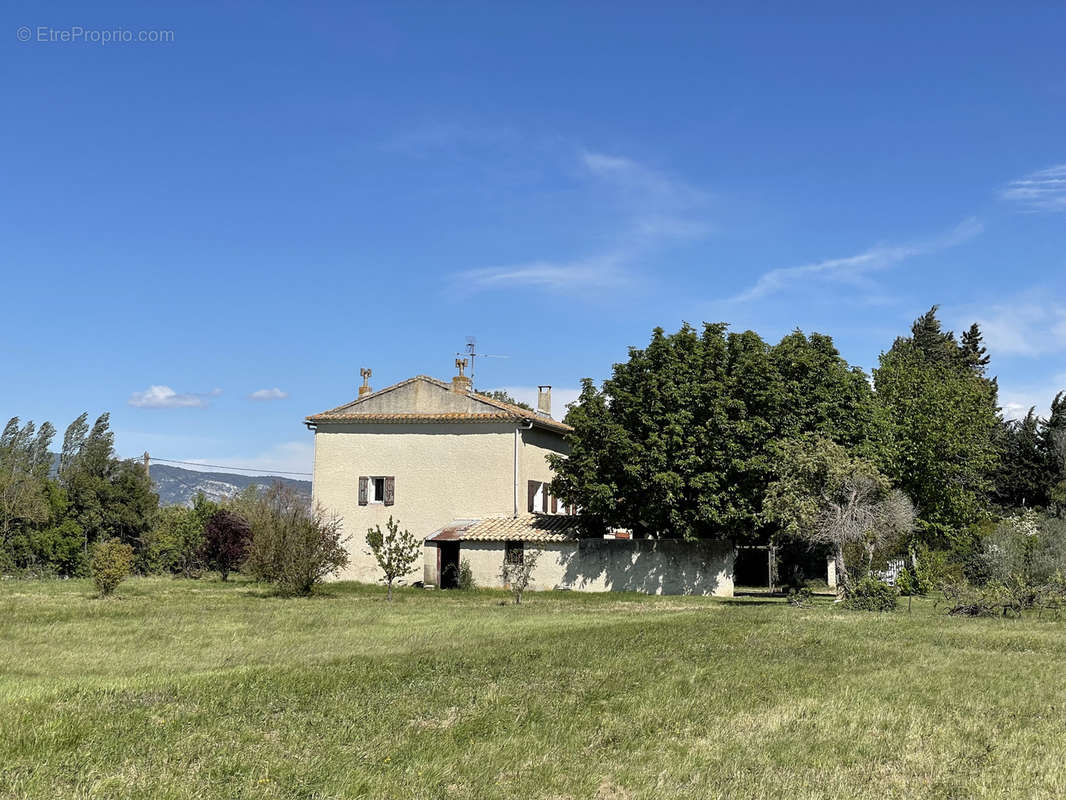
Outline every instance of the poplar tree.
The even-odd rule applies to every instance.
[[[1000,456],[997,441],[1000,424],[997,382],[985,376],[986,362],[978,326],[971,327],[960,346],[951,332],[942,331],[936,305],[914,322],[910,337],[899,337],[888,352],[882,354],[874,374],[876,393],[889,418],[896,455],[889,475],[913,501],[917,509],[919,528],[927,539],[955,540],[988,509],[994,474]]]

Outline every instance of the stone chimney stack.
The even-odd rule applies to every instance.
[[[537,409],[538,413],[551,417],[551,385],[542,385],[538,387],[538,396]]]
[[[369,379],[372,374],[372,370],[369,368],[360,368],[360,374],[363,379],[363,383],[358,390],[358,397],[361,398],[373,392],[369,384]]]
[[[457,358],[455,364],[458,370],[458,374],[452,378],[452,391],[462,393],[466,393],[472,391],[472,383],[470,378],[464,375],[464,370],[468,364],[468,360],[464,358]]]

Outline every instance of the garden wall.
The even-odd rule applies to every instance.
[[[615,591],[636,591],[651,594],[687,594],[732,596],[734,549],[731,543],[659,540],[585,539],[574,542],[537,544],[526,543],[527,550],[539,549],[542,553],[532,577],[532,588],[538,590],[559,589],[596,592]],[[500,575],[505,547],[504,542],[482,542],[462,541],[459,558],[469,561],[475,582],[481,587],[503,587]]]

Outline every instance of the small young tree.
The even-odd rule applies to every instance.
[[[251,539],[251,529],[247,521],[236,513],[223,509],[215,512],[208,520],[204,530],[203,557],[209,568],[217,570],[222,580],[226,581],[230,572],[238,569],[246,557]]]
[[[512,593],[515,605],[520,604],[523,594],[527,589],[530,583],[532,574],[541,554],[541,550],[523,550],[520,557],[509,561],[506,557],[501,571],[501,577],[505,585]]]
[[[376,560],[383,573],[388,588],[387,595],[388,600],[392,601],[392,587],[394,581],[410,572],[421,556],[422,552],[422,545],[415,536],[405,529],[401,531],[398,523],[390,516],[386,525],[387,533],[383,534],[379,525],[368,529],[367,541]]]
[[[94,546],[91,564],[92,579],[101,597],[112,594],[117,587],[130,573],[133,563],[134,552],[132,547],[116,539],[109,539],[98,543]]]

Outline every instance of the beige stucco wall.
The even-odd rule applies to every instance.
[[[555,476],[547,461],[547,455],[554,453],[565,455],[569,452],[564,440],[559,434],[539,429],[521,430],[520,460],[519,511],[525,513],[527,500],[527,482],[531,480],[549,483]]]
[[[313,502],[341,516],[346,534],[352,535],[348,545],[352,563],[338,578],[370,582],[378,581],[381,575],[366,543],[366,529],[380,524],[383,529],[390,514],[421,540],[455,519],[473,519],[514,513],[515,425],[508,423],[366,423],[320,424],[316,432],[313,486]],[[561,435],[535,429],[519,431],[519,512],[525,512],[527,479],[550,481],[552,475],[545,456],[550,452],[566,452]],[[358,505],[358,477],[363,476],[395,476],[395,505],[378,504]],[[406,580],[422,580],[424,567],[420,562]]]
[[[453,519],[480,517],[487,514],[509,513],[513,507],[513,470],[514,428],[504,424],[464,423],[399,424],[361,423],[340,425],[320,425],[316,433],[313,490],[313,501],[341,516],[345,533],[352,536],[347,546],[351,555],[351,565],[337,577],[368,582],[378,581],[381,575],[365,541],[367,529],[379,524],[383,528],[390,515],[421,540]],[[395,502],[391,507],[378,504],[358,505],[358,477],[363,476],[395,476]],[[420,562],[410,575],[410,580],[421,580],[423,567]]]
[[[729,542],[687,542],[667,540],[606,540],[588,539],[575,543],[527,544],[526,548],[542,550],[532,577],[532,589],[537,590],[566,589],[577,591],[637,591],[653,594],[687,594],[733,596],[734,547]],[[483,587],[503,587],[500,576],[505,546],[503,542],[475,542],[463,541],[460,550],[460,558],[469,561],[476,584]]]

